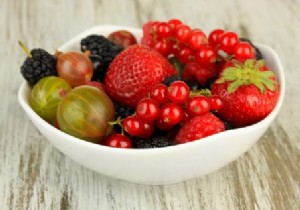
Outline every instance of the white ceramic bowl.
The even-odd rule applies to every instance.
[[[59,150],[67,156],[84,166],[90,169],[105,175],[116,178],[136,183],[155,185],[177,183],[207,174],[223,167],[240,156],[250,148],[263,134],[270,125],[276,116],[282,104],[285,90],[285,84],[283,68],[278,56],[270,47],[260,44],[256,44],[261,50],[270,68],[275,72],[280,84],[280,98],[274,110],[263,120],[258,123],[247,127],[226,131],[206,138],[201,140],[185,144],[162,148],[138,150],[139,149],[124,149],[112,148],[91,143],[78,139],[60,131],[46,122],[35,113],[28,104],[28,95],[30,90],[25,82],[21,85],[18,95],[18,99],[21,105],[33,123],[44,136]],[[125,29],[130,31],[140,40],[142,33],[140,29],[106,25],[92,28],[78,35],[58,49],[62,51],[79,50],[79,46],[80,40],[90,34],[100,34],[107,35],[111,32],[120,29]]]

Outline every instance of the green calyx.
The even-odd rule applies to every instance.
[[[262,60],[258,61],[251,59],[248,60],[246,60],[244,64],[237,63],[233,67],[229,67],[224,70],[221,76],[216,82],[217,84],[221,84],[225,82],[231,82],[227,90],[230,94],[231,93],[237,90],[240,86],[245,85],[249,85],[253,84],[254,85],[259,89],[261,93],[265,93],[267,89],[273,91],[274,91],[277,84],[278,83],[271,78],[275,76],[273,72],[269,70],[263,71],[259,70],[264,66],[264,61]]]
[[[190,97],[192,97],[202,95],[208,97],[210,97],[212,94],[210,90],[208,89],[201,89],[199,90],[195,90],[190,92]]]

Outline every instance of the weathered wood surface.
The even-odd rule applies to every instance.
[[[40,210],[47,209],[80,209],[147,209],[151,210],[178,209],[222,209],[238,210],[242,209],[279,210],[300,210],[300,138],[299,85],[300,75],[299,70],[300,44],[300,1],[295,0],[249,1],[218,1],[142,0],[138,1],[94,0],[39,1],[35,0],[2,0],[0,8],[0,91],[1,95],[0,122],[0,209],[36,209]],[[29,47],[42,47],[51,51],[76,34],[92,26],[106,23],[139,27],[144,22],[150,19],[166,19],[171,17],[178,17],[194,27],[199,27],[207,31],[217,27],[222,27],[233,30],[258,42],[266,43],[274,48],[281,58],[286,71],[287,89],[284,105],[278,117],[264,136],[251,150],[236,161],[216,172],[181,184],[165,186],[145,186],[128,183],[100,175],[84,168],[68,159],[54,148],[39,134],[19,106],[16,98],[18,89],[23,80],[19,72],[19,68],[25,56],[17,45],[17,40],[21,38]]]

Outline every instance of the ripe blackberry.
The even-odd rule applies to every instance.
[[[104,77],[105,77],[106,71],[104,67],[104,63],[101,57],[96,55],[90,55],[89,57],[93,64],[94,73],[93,74],[92,81],[103,81]]]
[[[174,82],[177,81],[184,81],[182,77],[178,75],[174,75],[172,76],[166,77],[163,82],[164,85],[169,86]]]
[[[56,58],[52,55],[42,49],[32,49],[28,55],[28,56],[24,62],[21,67],[21,73],[25,79],[30,85],[34,85],[41,79],[47,76],[50,76],[57,75],[56,64]],[[27,49],[23,50],[27,52]]]
[[[240,38],[240,41],[248,42],[254,49],[255,51],[256,59],[259,60],[263,59],[263,56],[259,48],[254,45],[249,39],[245,38]]]
[[[123,119],[127,117],[132,115],[134,112],[134,110],[129,107],[126,106],[118,103],[116,102],[114,102],[115,116],[116,119],[120,118]]]
[[[188,81],[186,82],[189,87],[191,91],[193,91],[201,89],[201,85],[196,81]]]
[[[174,145],[174,142],[172,141],[168,138],[164,136],[154,136],[147,139],[148,138],[134,138],[132,142],[133,142],[133,147],[136,148],[140,149],[155,148],[159,148]]]
[[[96,55],[100,57],[103,63],[103,68],[104,76],[106,72],[109,66],[109,65],[112,61],[123,49],[123,48],[115,44],[103,36],[99,35],[91,35],[81,40],[81,52],[90,51],[91,55]],[[98,78],[99,80],[103,80],[103,78]],[[101,75],[103,74],[102,72]]]
[[[222,120],[221,120],[224,124],[225,128],[225,130],[230,130],[234,128],[226,121]]]

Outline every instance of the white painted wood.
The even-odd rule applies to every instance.
[[[300,19],[300,2],[291,0],[282,1],[278,0],[268,1],[253,0],[249,1],[212,1],[147,0],[141,1],[93,0],[37,1],[39,0],[17,1],[2,0],[0,8],[0,91],[1,95],[0,120],[0,209],[36,209],[40,210],[47,209],[138,209],[160,210],[169,209],[228,209],[233,210],[250,209],[300,210],[300,138],[299,85],[300,75],[299,71],[300,39],[299,33]],[[253,40],[270,45],[278,52],[286,69],[287,89],[286,100],[278,118],[261,140],[251,150],[236,161],[216,172],[200,178],[176,185],[162,186],[142,186],[112,179],[90,171],[68,159],[50,145],[36,130],[17,103],[17,91],[23,79],[19,73],[19,68],[25,56],[19,48],[17,42],[20,38],[30,47],[41,47],[51,51],[79,32],[93,26],[106,23],[131,26],[138,26],[150,19],[166,19],[176,16],[194,27],[199,27],[208,32],[217,27],[225,27]]]

